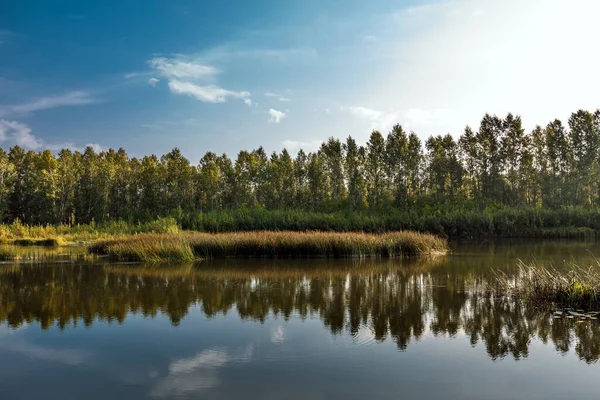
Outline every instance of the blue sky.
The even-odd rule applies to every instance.
[[[503,114],[510,111],[522,115],[528,128],[556,117],[566,119],[572,110],[600,108],[599,57],[595,49],[600,27],[595,20],[600,11],[597,0],[531,0],[335,1],[135,1],[22,1],[0,2],[0,144],[6,148],[15,144],[34,149],[82,148],[89,143],[101,148],[124,147],[130,155],[162,154],[177,146],[195,162],[207,151],[234,153],[263,145],[268,151],[303,147],[310,150],[330,136],[344,138],[350,134],[363,143],[373,128],[387,132],[395,122],[425,138],[433,134],[460,134],[466,124],[476,125],[484,112]]]

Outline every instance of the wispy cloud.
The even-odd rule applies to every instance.
[[[56,362],[73,366],[78,366],[84,363],[91,356],[88,352],[76,349],[57,349],[41,346],[23,341],[24,340],[11,340],[10,342],[1,344],[0,345],[4,350],[19,353],[20,355],[40,360]]]
[[[149,65],[154,69],[167,78],[196,80],[201,79],[205,80],[213,77],[220,71],[213,66],[200,64],[192,62],[188,62],[178,59],[171,59],[163,57],[155,57],[149,61]]]
[[[245,48],[232,44],[225,45],[214,47],[200,54],[199,58],[210,63],[216,63],[225,62],[237,59],[243,59],[253,58],[262,60],[267,58],[273,60],[285,61],[291,59],[312,57],[316,57],[317,53],[316,49],[309,47],[277,48],[257,48],[253,49]]]
[[[284,148],[291,152],[295,152],[301,149],[307,152],[311,151],[315,151],[321,146],[322,142],[321,140],[309,141],[310,142],[304,141],[285,140],[281,142],[281,143]]]
[[[264,95],[267,97],[272,97],[279,98],[277,99],[281,102],[290,102],[291,100],[290,98],[283,95],[271,92],[266,92]]]
[[[144,76],[148,75],[148,72],[146,71],[142,72],[132,72],[124,74],[123,77],[126,79],[130,79],[137,78],[141,76]]]
[[[232,91],[224,89],[215,85],[201,86],[190,82],[175,80],[169,81],[169,87],[172,92],[178,94],[184,94],[192,96],[203,102],[216,103],[224,103],[229,97],[233,98],[246,100],[250,97],[250,93],[246,91],[240,92]]]
[[[158,73],[162,76],[168,79],[168,85],[172,93],[191,96],[203,102],[214,103],[222,103],[226,102],[228,98],[241,99],[248,105],[252,106],[251,94],[247,91],[236,91],[225,89],[213,83],[207,85],[205,81],[213,81],[219,70],[212,66],[177,58],[155,57],[149,61],[149,65]]]
[[[0,117],[15,114],[25,114],[48,109],[67,106],[74,106],[85,105],[99,102],[99,100],[93,97],[88,93],[80,91],[73,91],[65,94],[39,98],[34,99],[28,102],[14,105],[10,105],[0,109]]]
[[[160,80],[156,78],[150,78],[148,81],[149,84],[153,86],[155,86]]]
[[[62,149],[68,149],[80,151],[84,149],[84,148],[77,146],[70,142],[60,143],[49,143],[38,137],[32,134],[31,128],[26,124],[16,121],[12,121],[0,119],[0,144],[5,145],[17,145],[29,150],[39,151],[40,150],[45,150],[58,151]],[[101,146],[95,143],[89,143],[85,147],[89,146],[98,152],[102,150]]]
[[[352,106],[354,107],[341,108],[342,111],[347,110],[356,117],[370,122],[370,129],[385,130],[389,128],[398,121],[399,113],[395,112],[388,112],[380,111],[360,106]]]
[[[221,349],[212,349],[203,351],[192,357],[179,359],[170,364],[168,370],[168,376],[160,379],[156,387],[151,390],[150,395],[153,397],[161,397],[172,398],[201,392],[217,386],[220,382],[219,373],[219,369],[226,367],[228,363],[250,362],[253,355],[253,347],[250,345],[239,354],[230,354],[227,350]]]
[[[270,116],[269,121],[270,122],[276,123],[280,123],[286,116],[284,112],[276,110],[271,108],[268,112]]]

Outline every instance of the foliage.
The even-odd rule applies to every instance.
[[[600,204],[600,110],[594,113],[580,110],[571,115],[566,126],[557,120],[526,134],[519,116],[508,114],[505,118],[485,114],[477,131],[468,126],[458,139],[450,135],[430,137],[423,143],[415,133],[408,133],[399,125],[394,126],[387,136],[378,131],[373,131],[364,147],[350,136],[344,141],[330,137],[317,151],[307,153],[300,150],[294,158],[286,149],[269,154],[262,148],[240,151],[235,159],[209,152],[195,166],[176,149],[160,157],[153,155],[130,159],[124,149],[96,152],[91,146],[82,152],[65,149],[56,155],[48,150],[33,152],[16,146],[7,151],[0,149],[0,223],[21,222],[28,225],[50,225],[105,224],[116,220],[135,225],[162,217],[188,215],[247,209],[296,210],[311,212],[346,213],[368,210],[372,213],[412,214],[416,209],[423,217],[429,211],[427,205],[434,204],[454,210],[483,210],[484,219],[490,206],[511,208],[556,209],[567,207],[595,208]]]

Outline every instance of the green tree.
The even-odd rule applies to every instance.
[[[366,199],[367,195],[366,190],[366,186],[364,176],[364,169],[366,157],[366,151],[364,147],[358,146],[355,140],[349,135],[344,145],[345,159],[345,169],[344,167],[345,177],[348,188],[348,198],[350,206],[354,209],[362,209],[366,204]]]
[[[408,170],[407,166],[408,150],[409,143],[407,134],[400,125],[395,125],[387,137],[385,146],[386,160],[386,173],[391,183],[394,200],[396,206],[401,207],[405,205],[408,197]]]

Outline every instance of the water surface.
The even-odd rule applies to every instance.
[[[2,264],[0,271],[0,399],[208,398],[287,399],[363,398],[450,399],[535,399],[595,398],[599,391],[600,323],[553,319],[548,313],[484,290],[496,269],[514,274],[517,259],[535,260],[562,268],[571,260],[589,265],[600,252],[597,242],[517,242],[497,244],[453,244],[453,255],[424,261],[233,260],[191,265],[146,266],[119,264],[67,262],[40,264]]]

